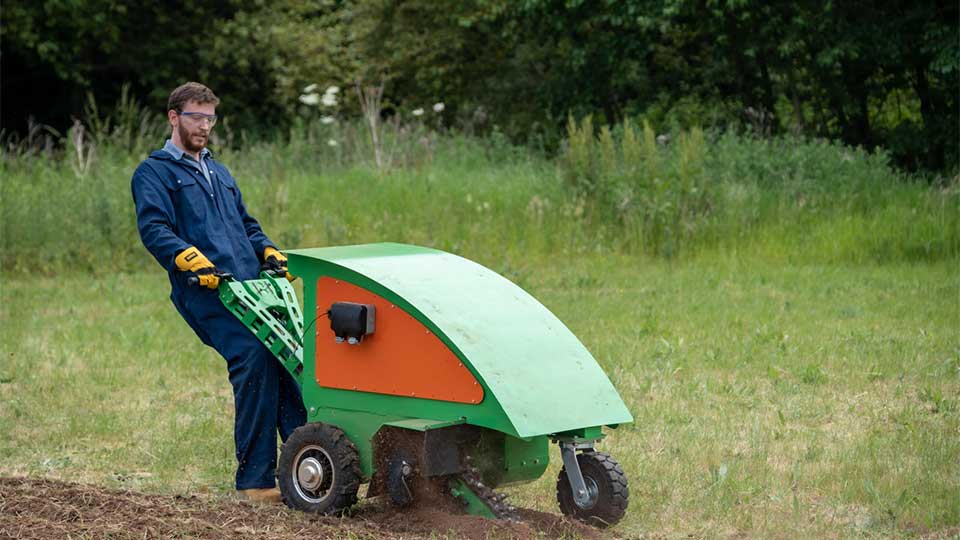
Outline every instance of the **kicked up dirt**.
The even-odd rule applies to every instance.
[[[269,539],[273,540],[336,539],[377,540],[455,539],[478,540],[577,539],[592,540],[617,536],[610,531],[600,531],[558,515],[521,509],[517,512],[521,521],[499,521],[454,513],[434,507],[393,508],[383,497],[363,502],[342,517],[308,515],[279,505],[262,505],[223,497],[150,494],[39,478],[0,478],[0,538],[41,540],[56,539],[164,539],[181,538],[213,540]]]

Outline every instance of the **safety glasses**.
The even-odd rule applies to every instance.
[[[189,122],[195,125],[199,125],[205,122],[212,128],[216,123],[218,118],[217,115],[210,115],[199,112],[188,112],[180,110],[177,110],[178,115],[182,116]]]

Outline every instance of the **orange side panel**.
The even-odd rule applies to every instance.
[[[483,388],[455,354],[433,333],[415,318],[378,295],[350,283],[323,276],[317,281],[316,298],[316,381],[320,387],[334,388],[473,404],[480,403],[484,397]],[[325,313],[335,301],[373,304],[376,308],[374,334],[366,336],[358,345],[336,342]]]

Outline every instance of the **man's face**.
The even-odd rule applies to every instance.
[[[200,115],[193,115],[175,114],[172,110],[169,118],[174,130],[178,133],[180,141],[186,151],[197,153],[206,147],[212,125]],[[215,114],[215,106],[211,104],[199,104],[190,100],[181,110],[185,113],[200,113],[211,116]]]

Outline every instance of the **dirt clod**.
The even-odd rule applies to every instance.
[[[498,521],[422,507],[399,510],[380,500],[365,501],[344,518],[308,515],[279,506],[258,505],[222,497],[148,494],[38,478],[0,478],[0,538],[41,540],[69,538],[78,539],[152,539],[183,538],[236,540],[259,538],[286,540],[353,538],[365,540],[409,540],[433,538],[476,540],[578,539],[590,540],[613,537],[609,531],[602,533],[585,525],[556,515],[521,509],[517,511],[522,521]]]

